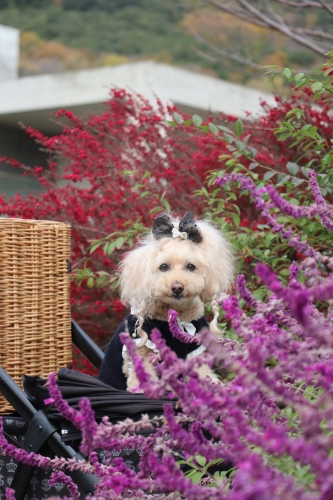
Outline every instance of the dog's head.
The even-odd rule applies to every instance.
[[[121,274],[120,284],[122,300],[139,310],[144,310],[149,313],[152,307],[161,306],[166,309],[170,308],[180,312],[191,306],[195,300],[202,296],[211,298],[228,289],[233,277],[233,258],[230,246],[219,230],[215,229],[211,224],[203,221],[191,222],[186,225],[184,232],[181,221],[167,217],[162,224],[162,231],[158,231],[156,221],[152,233],[137,247],[126,255],[120,266]],[[169,227],[163,227],[165,221]]]

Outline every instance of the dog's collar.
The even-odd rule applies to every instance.
[[[194,325],[190,322],[185,322],[179,319],[179,316],[177,319],[178,324],[182,329],[187,331],[190,335],[195,335],[196,331],[196,329]]]
[[[180,327],[181,328],[191,335],[195,335],[196,331],[196,329],[192,322],[186,322],[179,319],[179,316],[177,319],[178,324]],[[131,310],[130,313],[135,316],[136,316],[137,312],[137,310],[135,306],[131,306]]]

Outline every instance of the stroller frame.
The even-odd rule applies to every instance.
[[[37,410],[30,401],[25,393],[7,373],[0,365],[0,392],[13,407],[18,414],[28,423],[28,428],[24,442],[24,449],[29,452],[38,452],[42,446],[46,442],[57,457],[74,458],[78,461],[85,460],[84,456],[62,441],[58,430],[50,421],[43,410]],[[77,324],[74,320],[71,320],[71,325],[72,339],[73,343],[92,364],[99,370],[104,357],[104,353]],[[35,468],[19,462],[11,486],[15,493],[16,500],[23,500],[27,488],[29,484]],[[79,488],[80,496],[82,500],[88,495],[92,495],[95,487],[98,481],[97,477],[78,471],[74,471],[69,473],[72,478]],[[6,436],[11,441],[10,436]]]

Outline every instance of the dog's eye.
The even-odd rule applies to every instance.
[[[186,266],[186,270],[187,269],[190,271],[194,271],[196,268],[196,266],[190,263]]]
[[[166,264],[162,264],[159,268],[160,271],[165,272],[169,270],[169,266]]]

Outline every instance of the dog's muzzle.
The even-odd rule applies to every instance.
[[[171,286],[171,291],[172,289],[173,294],[176,298],[180,298],[180,296],[184,290],[184,286],[182,283],[178,282],[174,282]]]

